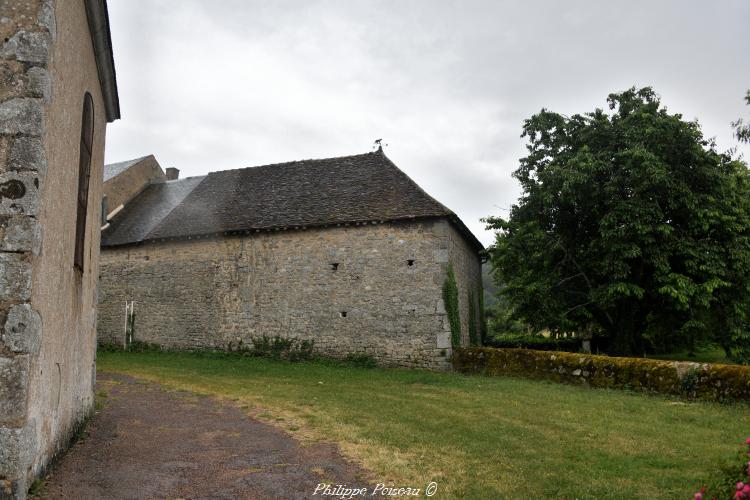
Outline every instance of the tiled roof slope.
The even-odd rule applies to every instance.
[[[108,227],[102,232],[101,241],[101,246],[111,246],[127,244],[145,240],[149,232],[165,218],[206,176],[201,176],[151,184],[126,205],[113,219]]]
[[[111,179],[147,158],[152,155],[148,155],[143,157],[116,163],[108,164],[104,166],[103,175],[103,181],[105,182]]]
[[[106,245],[124,244],[153,239],[179,238],[230,232],[378,221],[391,221],[433,217],[447,217],[461,230],[474,247],[481,249],[482,245],[450,210],[430,196],[388,159],[382,150],[366,154],[317,160],[306,160],[210,173],[167,215],[145,235],[131,241],[107,239]]]

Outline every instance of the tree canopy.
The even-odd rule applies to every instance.
[[[507,218],[491,217],[485,219],[489,228],[496,230],[496,243],[489,249],[497,279],[516,316],[536,328],[595,337],[609,354],[631,355],[689,344],[697,339],[710,339],[721,344],[733,358],[750,358],[747,328],[750,299],[750,179],[746,164],[718,151],[712,141],[705,139],[697,122],[684,121],[681,115],[668,113],[652,88],[633,89],[608,95],[609,113],[601,109],[568,117],[544,109],[524,122],[522,137],[528,138],[528,153],[514,174],[524,191]]]
[[[745,123],[742,118],[740,118],[731,124],[735,130],[735,135],[738,141],[748,143],[750,143],[750,123]],[[750,90],[748,90],[745,96],[746,105],[750,105]]]

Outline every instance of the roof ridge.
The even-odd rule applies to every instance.
[[[149,154],[144,156],[130,159],[128,160],[124,160],[116,162],[109,163],[104,165],[106,168],[106,166],[110,166],[127,163],[140,161],[151,156],[153,156],[153,154]]]
[[[210,172],[207,175],[219,174],[227,172],[232,172],[272,167],[291,165],[303,163],[320,162],[329,162],[335,160],[351,159],[378,154],[378,151],[373,151],[359,154],[338,156],[323,158],[314,158],[281,162],[243,167],[231,169],[221,170]]]

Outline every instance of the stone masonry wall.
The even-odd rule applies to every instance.
[[[461,346],[470,346],[469,329],[469,323],[473,322],[479,337],[481,330],[481,318],[479,297],[483,292],[481,264],[476,252],[452,225],[445,223],[442,227],[447,243],[448,257],[454,270],[458,289],[460,318],[461,322]],[[474,316],[470,318],[469,298],[474,301]]]
[[[441,295],[451,248],[461,247],[451,241],[458,236],[446,220],[340,227],[287,232],[257,233],[250,236],[148,244],[102,250],[98,342],[123,344],[126,300],[135,300],[135,339],[173,348],[227,348],[228,344],[250,343],[252,337],[263,335],[315,340],[315,350],[321,354],[342,357],[350,353],[368,354],[385,365],[447,369],[451,350],[449,328]],[[470,262],[471,256],[463,255],[455,259]],[[476,268],[480,265],[475,252]]]
[[[119,206],[126,203],[142,191],[149,183],[167,180],[165,174],[161,167],[153,155],[147,157],[121,174],[105,182],[103,186],[104,194],[107,198],[107,207],[108,212],[112,212]]]
[[[99,237],[98,219],[106,119],[84,4],[78,0],[0,0],[0,497],[25,498],[28,483],[42,472],[47,463],[67,442],[72,431],[87,414],[93,401],[93,365],[95,349],[95,298]],[[87,255],[84,274],[74,271],[73,260],[80,132],[83,97],[87,90],[93,95],[96,113],[86,245]]]

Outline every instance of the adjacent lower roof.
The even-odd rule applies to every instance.
[[[152,155],[149,155],[130,160],[104,165],[103,174],[103,181],[105,182],[115,177],[128,169],[133,166],[139,163],[147,158]]]
[[[477,250],[482,250],[482,245],[453,212],[430,196],[378,150],[367,154],[316,160],[307,160],[211,173],[202,178],[194,178],[151,185],[125,207],[102,234],[102,246],[111,246],[138,243],[151,240],[171,239],[259,230],[286,229],[351,223],[381,222],[443,217],[452,221]],[[172,187],[188,180],[192,182],[179,188],[184,196],[179,200],[171,192]]]
[[[101,242],[102,246],[112,246],[135,243],[148,239],[149,234],[174,208],[178,206],[193,189],[204,180],[205,176],[200,177],[192,177],[179,180],[158,182],[150,185],[123,208],[114,218],[103,232]]]

